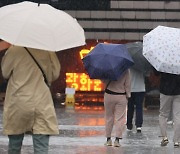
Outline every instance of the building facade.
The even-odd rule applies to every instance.
[[[118,40],[138,40],[142,41],[144,35],[154,28],[160,25],[178,28],[180,27],[180,1],[178,0],[133,0],[109,0],[109,10],[108,6],[103,8],[107,8],[103,10],[102,9],[98,10],[66,10],[66,12],[75,17],[85,30],[86,39],[95,39]]]
[[[30,1],[41,3],[47,3],[53,6],[58,9],[61,9],[68,13],[75,18],[76,18],[85,31],[86,39],[91,39],[120,40],[142,40],[144,35],[157,26],[161,25],[178,28],[180,27],[180,0],[89,0],[91,1],[85,0],[32,0]],[[1,6],[5,5],[20,2],[24,0],[1,0],[0,4]]]
[[[180,0],[89,0],[91,1],[85,0],[32,0],[33,2],[42,3],[47,3],[58,9],[63,10],[75,18],[76,18],[80,25],[84,28],[86,40],[86,45],[82,47],[75,48],[64,51],[58,52],[57,54],[60,60],[62,68],[61,70],[61,74],[59,78],[52,87],[53,94],[59,92],[63,93],[67,85],[67,74],[70,75],[72,74],[79,77],[79,82],[77,83],[74,81],[73,85],[78,85],[82,81],[88,85],[81,85],[86,87],[92,82],[85,78],[81,78],[81,74],[73,74],[76,73],[86,73],[81,60],[80,53],[83,50],[87,51],[94,47],[98,42],[123,43],[135,41],[142,41],[144,35],[159,25],[178,28],[180,27]],[[22,2],[22,0],[1,0],[0,6],[2,6],[19,2]],[[87,92],[85,89],[83,92]],[[103,90],[101,86],[102,92]]]

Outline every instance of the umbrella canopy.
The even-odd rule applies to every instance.
[[[152,67],[151,65],[143,55],[142,50],[143,52],[143,43],[141,42],[133,42],[131,43],[127,43],[126,46],[131,56],[134,61],[134,65],[131,67],[133,68],[140,71],[144,73],[146,73],[150,71]]]
[[[174,74],[180,74],[180,41],[179,43],[180,37],[180,29],[176,28],[161,26],[159,26],[157,27],[145,35],[144,34],[143,41],[143,54],[148,61],[152,64],[157,71]]]
[[[8,5],[0,8],[0,38],[14,45],[27,47],[40,49],[52,51],[57,51],[75,47],[85,45],[85,37],[83,28],[78,24],[77,20],[72,17],[68,14],[63,11],[56,9],[51,6],[47,4],[42,4],[38,5],[38,3],[29,2],[25,1],[20,3]]]
[[[134,64],[133,60],[132,59],[127,50],[126,46],[122,44],[109,44],[99,43],[94,47],[90,53],[85,56],[82,60],[85,67],[91,79],[100,79],[117,80],[122,75],[124,71]]]

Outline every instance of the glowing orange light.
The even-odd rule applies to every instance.
[[[87,49],[82,49],[80,52],[80,58],[82,59],[95,47],[93,46],[89,49],[91,50]],[[103,43],[108,44],[109,42],[104,41],[106,42]]]
[[[91,47],[89,51],[89,49],[82,49],[80,52],[80,57],[82,60],[85,56],[86,55],[95,47]]]
[[[66,73],[66,87],[75,88],[76,91],[101,91],[105,90],[103,88],[103,83],[100,81],[102,80],[90,79],[89,76],[84,73]]]

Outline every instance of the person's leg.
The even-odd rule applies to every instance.
[[[166,133],[167,125],[167,120],[169,116],[172,103],[172,97],[170,96],[165,95],[161,94],[160,95],[160,108],[159,113],[160,111],[159,117],[159,121],[161,134],[163,137],[167,136],[167,131]]]
[[[143,102],[145,94],[144,92],[136,92],[134,98],[135,96],[134,100],[135,98],[136,108],[136,117],[135,124],[137,128],[140,127],[142,127],[143,121]]]
[[[177,142],[179,142],[180,144],[180,95],[176,96],[174,96],[173,107],[173,112],[174,126],[174,135],[173,139],[174,143]]]
[[[122,138],[122,134],[125,124],[124,122],[126,117],[126,111],[127,101],[126,96],[121,96],[119,97],[115,97],[118,98],[114,101],[116,102],[114,114],[115,118],[115,136],[118,138]]]
[[[104,99],[105,115],[105,128],[107,140],[107,143],[104,144],[108,145],[112,145],[111,136],[112,131],[114,123],[114,110],[115,106],[113,102],[113,95],[107,94],[105,93]],[[109,143],[108,141],[109,139]]]
[[[134,93],[131,93],[131,98],[128,99],[128,103],[127,114],[127,129],[131,130],[133,126],[132,121],[133,121],[134,111]]]
[[[167,120],[168,121],[173,121],[173,107],[170,112],[170,114]]]
[[[32,136],[33,140],[34,152],[34,154],[48,154],[49,142],[49,135],[34,134]]]
[[[116,136],[114,143],[114,147],[118,147],[120,146],[119,141],[120,138],[122,138],[122,134],[125,126],[126,113],[127,101],[126,96],[120,95],[121,96],[116,96],[114,100],[116,104],[115,105],[114,117],[115,121],[115,138]]]
[[[8,135],[9,141],[8,150],[8,154],[20,154],[21,153],[21,149],[24,136],[24,134],[21,134],[17,135]]]
[[[161,135],[163,138],[161,142],[161,146],[166,146],[168,144],[167,133],[166,131],[167,127],[167,120],[169,116],[172,104],[172,98],[173,98],[172,96],[168,96],[166,95],[160,94],[160,108],[159,113],[160,111],[159,118],[159,122]]]

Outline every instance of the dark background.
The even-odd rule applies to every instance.
[[[28,0],[30,1],[40,3],[44,3],[49,4],[58,9],[69,10],[105,10],[110,8],[110,0]],[[15,3],[22,2],[25,0],[1,0],[0,2],[0,6],[2,6]]]

